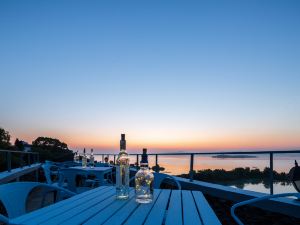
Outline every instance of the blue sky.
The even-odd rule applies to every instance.
[[[1,97],[0,125],[11,132],[12,136],[30,141],[39,136],[49,136],[61,138],[73,148],[92,147],[98,150],[116,149],[121,131],[127,134],[129,147],[136,149],[146,147],[162,151],[198,149],[283,149],[300,147],[300,12],[300,1],[114,1],[0,1],[0,59]]]

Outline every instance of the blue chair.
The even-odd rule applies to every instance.
[[[57,179],[58,177],[59,170],[60,168],[52,163],[46,161],[46,163],[45,163],[41,166],[43,170],[44,174],[44,175],[46,179],[47,184],[54,184],[53,180],[52,179],[52,175],[55,175]]]
[[[181,186],[178,180],[173,176],[167,175],[168,174],[158,173],[153,173],[154,175],[154,187],[155,189],[159,189],[160,188],[162,183],[167,181],[168,180],[172,180],[176,185],[179,191],[180,189],[181,191]]]
[[[168,174],[158,173],[153,173],[154,177],[154,183],[153,185],[154,189],[159,189],[161,188],[161,184],[165,182],[167,183],[166,181],[170,180],[176,184],[178,190],[181,190],[181,186],[179,181],[173,176],[167,175]],[[129,183],[134,182],[135,180],[135,176],[134,176],[130,178]]]
[[[0,221],[9,224],[9,218],[14,218],[22,215],[26,213],[26,203],[30,194],[34,189],[39,188],[42,190],[43,198],[41,203],[41,207],[43,207],[46,194],[53,192],[57,192],[55,202],[63,199],[66,197],[70,197],[75,195],[75,193],[65,189],[42,183],[34,182],[16,182],[0,185],[0,200],[4,206],[8,215],[8,218],[0,214]]]
[[[80,193],[88,190],[94,187],[97,182],[98,182],[95,178],[95,180],[88,179],[88,175],[91,175],[91,173],[87,171],[82,170],[73,168],[64,168],[59,170],[59,186],[65,185],[64,187],[71,191],[76,193]],[[76,180],[78,176],[82,177],[84,180],[84,186],[77,186],[77,180]],[[87,183],[91,183],[91,187],[89,187],[88,188]]]
[[[299,200],[300,198],[300,193],[285,193],[281,194],[269,195],[252,199],[244,201],[234,204],[231,208],[231,215],[236,222],[240,225],[244,225],[241,221],[235,214],[235,210],[236,208],[244,205],[251,204],[257,202],[274,198],[284,197],[293,196],[298,198]]]

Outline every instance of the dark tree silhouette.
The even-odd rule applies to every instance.
[[[9,132],[4,130],[4,129],[0,127],[0,149],[7,149],[11,146],[10,141],[10,136]]]
[[[36,147],[40,147],[45,149],[68,150],[68,148],[67,144],[58,140],[58,139],[46,137],[38,137],[34,142],[33,140],[32,145]]]
[[[48,137],[39,137],[34,141],[32,143],[32,151],[37,152],[40,154],[40,160],[43,161],[47,160],[60,162],[73,160],[73,153],[70,149],[69,151],[67,144],[57,139]]]
[[[19,141],[18,137],[15,142],[15,147],[17,150],[22,151],[24,150],[24,146],[22,142],[23,141]]]

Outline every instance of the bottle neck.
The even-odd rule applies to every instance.
[[[140,168],[148,168],[148,163],[142,163],[141,161],[140,166]]]
[[[121,150],[120,148],[120,152],[126,152],[126,149],[122,148]]]

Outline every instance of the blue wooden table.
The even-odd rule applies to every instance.
[[[116,200],[115,193],[115,187],[109,186],[103,186],[98,188],[88,191],[52,205],[24,215],[11,220],[12,223],[19,224],[63,224],[67,225],[78,224],[84,224],[88,225],[97,224],[122,224],[133,225],[144,224],[148,225],[167,224],[165,225],[190,224],[194,225],[201,224],[207,224],[216,225],[221,224],[201,192],[197,191],[156,189],[154,192],[154,201],[149,204],[139,204],[135,202],[134,189],[131,189],[129,200]]]
[[[99,184],[102,185],[104,184],[104,175],[110,173],[112,173],[112,167],[87,167],[77,166],[75,167],[70,167],[70,169],[75,169],[85,171],[91,174],[94,174],[97,178],[99,180]]]

